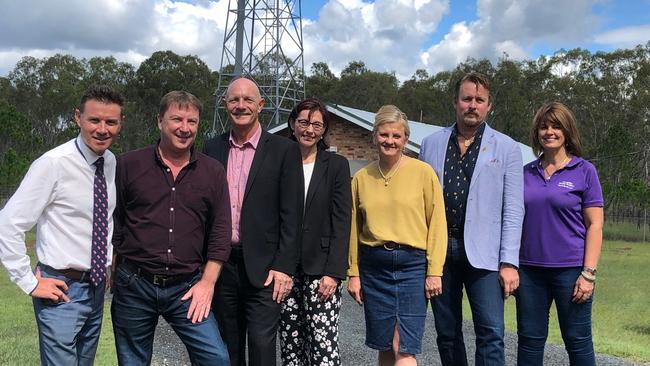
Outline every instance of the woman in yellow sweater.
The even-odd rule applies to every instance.
[[[436,174],[428,164],[404,155],[403,150],[410,132],[406,115],[394,106],[388,105],[380,108],[375,117],[373,133],[373,142],[377,147],[379,159],[357,172],[352,181],[352,221],[349,252],[348,291],[357,303],[364,305],[366,325],[366,346],[379,350],[378,365],[417,365],[415,355],[421,353],[421,342],[425,324],[427,299],[442,293],[441,278],[447,244],[446,221],[442,191]]]

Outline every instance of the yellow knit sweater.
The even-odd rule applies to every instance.
[[[399,168],[387,186],[378,169],[378,163],[374,162],[359,170],[354,176],[352,182],[352,220],[349,251],[349,276],[359,276],[358,257],[359,245],[377,246],[390,241],[426,250],[428,276],[441,276],[447,248],[447,227],[442,190],[438,179],[434,171],[428,164],[412,158],[404,157]]]

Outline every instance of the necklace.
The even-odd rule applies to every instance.
[[[463,138],[463,144],[465,148],[468,148],[475,140],[476,136],[475,134],[473,135],[469,138],[465,137],[464,135],[459,132],[457,134]]]
[[[401,165],[401,163],[403,155],[400,155],[397,165],[395,169],[391,175],[389,170],[385,175],[383,172],[379,163],[379,161],[377,161],[377,166],[380,173],[384,181],[384,185],[387,186],[391,180],[397,173]]]
[[[550,180],[552,175],[556,172],[564,167],[566,163],[570,160],[570,157],[567,155],[563,161],[560,164],[556,165],[556,170],[551,173],[548,171],[547,170],[550,165],[551,164],[547,162],[547,166],[543,169],[546,181]]]

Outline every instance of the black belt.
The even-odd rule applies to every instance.
[[[464,235],[464,230],[459,228],[455,228],[455,227],[453,228],[448,228],[448,235],[449,237],[453,237],[459,239],[461,239]]]
[[[188,274],[165,275],[153,274],[139,267],[134,263],[130,261],[125,258],[119,258],[119,266],[124,266],[127,270],[140,277],[155,285],[162,287],[166,287],[175,285],[184,282],[191,280],[198,272],[198,270]]]
[[[401,244],[391,241],[386,241],[388,242],[384,242],[383,245],[384,249],[391,251],[397,249],[412,248],[409,246]]]
[[[244,263],[243,250],[242,246],[238,244],[236,245],[232,245],[228,261],[228,263],[235,265],[240,265]]]

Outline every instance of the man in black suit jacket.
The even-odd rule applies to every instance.
[[[264,103],[257,86],[250,79],[238,78],[229,85],[224,102],[232,124],[232,130],[206,142],[204,153],[217,159],[226,167],[230,194],[233,231],[233,247],[229,261],[224,265],[221,276],[216,286],[213,304],[219,326],[230,355],[231,366],[246,366],[245,343],[248,334],[248,364],[252,366],[275,365],[276,355],[276,337],[281,302],[291,289],[293,275],[297,267],[299,234],[301,224],[303,200],[301,196],[303,183],[300,153],[296,143],[286,138],[273,135],[262,130],[258,116]]]

